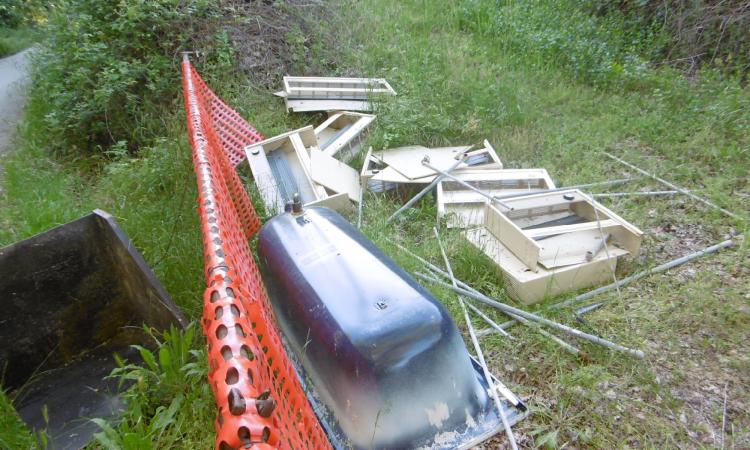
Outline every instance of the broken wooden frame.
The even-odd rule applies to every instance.
[[[345,111],[329,112],[328,119],[315,128],[315,134],[320,145],[320,150],[324,152],[326,155],[333,156],[344,162],[348,162],[359,153],[362,146],[362,141],[366,135],[368,128],[375,119],[374,115]]]
[[[485,205],[483,227],[469,230],[464,233],[466,239],[481,250],[496,263],[506,278],[508,291],[512,297],[527,304],[536,302],[548,297],[606,282],[616,268],[617,258],[626,254],[638,255],[643,234],[640,230],[578,190],[567,190],[504,199],[514,209],[504,212],[492,205]],[[606,245],[607,251],[598,252],[587,261],[587,252],[602,247],[601,238],[608,233],[612,238]]]
[[[292,200],[295,193],[299,194],[304,206],[326,206],[341,212],[350,210],[351,206],[350,200],[358,201],[359,195],[358,173],[334,158],[327,155],[320,151],[312,126],[309,126],[282,134],[246,147],[247,160],[261,196],[269,213],[277,213],[283,211],[284,205]]]
[[[479,170],[466,168],[455,171],[453,175],[492,196],[527,192],[532,193],[536,190],[555,189],[555,185],[548,173],[545,169],[519,169]],[[437,185],[437,206],[439,218],[446,217],[448,228],[456,227],[461,228],[482,224],[484,220],[484,211],[487,199],[483,196],[454,181],[444,180]]]
[[[386,80],[378,78],[348,78],[326,77],[284,77],[284,90],[275,94],[284,98],[287,109],[297,112],[341,110],[362,111],[368,111],[372,109],[370,100],[377,97],[386,95],[395,96],[396,93]]]

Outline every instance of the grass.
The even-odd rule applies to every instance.
[[[616,71],[604,80],[581,75],[604,66],[587,61],[576,67],[578,46],[563,47],[565,58],[550,57],[549,43],[597,28],[589,25],[570,32],[570,21],[547,20],[543,30],[528,34],[511,23],[539,23],[550,10],[527,8],[514,2],[459,1],[447,5],[436,2],[366,0],[343,8],[328,23],[340,38],[334,56],[342,73],[386,77],[400,95],[377,109],[377,125],[369,143],[377,148],[414,144],[439,145],[492,142],[507,167],[545,167],[559,186],[625,177],[629,171],[601,156],[604,149],[699,193],[747,217],[750,105],[747,88],[708,72],[692,81],[666,69],[622,74],[628,82],[620,82]],[[602,298],[616,301],[586,317],[587,325],[575,322],[567,310],[548,316],[647,352],[642,362],[577,341],[590,358],[579,361],[529,329],[513,328],[514,342],[491,334],[481,341],[493,372],[528,401],[534,414],[515,428],[521,441],[530,447],[661,448],[710,447],[741,448],[750,446],[750,347],[750,310],[746,222],[734,221],[682,197],[606,199],[605,204],[646,232],[642,255],[619,266],[619,277],[723,240],[730,231],[741,232],[737,247],[662,275],[653,276]],[[200,236],[194,201],[196,194],[180,101],[176,101],[164,122],[164,140],[133,158],[116,154],[96,159],[64,160],[49,157],[35,136],[44,132],[40,120],[48,106],[40,99],[29,106],[29,119],[22,131],[23,147],[4,160],[5,172],[0,202],[0,246],[80,216],[96,206],[114,214],[173,297],[192,319],[200,317],[203,285]],[[102,431],[109,440],[147,438],[160,448],[205,448],[213,441],[212,400],[203,376],[174,378],[186,388],[181,408],[170,409],[178,397],[159,374],[167,372],[159,366],[146,369],[157,376],[132,398],[127,421],[117,430]],[[430,195],[393,227],[384,221],[406,198],[369,193],[365,200],[363,232],[410,272],[420,266],[392,244],[398,242],[439,265],[441,258],[431,230],[436,223],[434,200]],[[316,121],[321,117],[287,114],[266,90],[247,85],[242,79],[216,84],[217,91],[268,137]],[[504,288],[490,262],[452,230],[440,230],[457,276],[489,295],[505,299]],[[445,289],[433,288],[464,330],[456,299]],[[645,180],[620,189],[661,188]],[[193,360],[179,360],[192,371],[203,357],[195,354]],[[496,310],[484,309],[492,318],[505,320]],[[727,399],[726,427],[722,428],[725,394]],[[192,337],[193,348],[202,348],[203,340]],[[169,426],[159,429],[160,419],[168,420]],[[605,39],[595,32],[586,39]],[[544,40],[530,39],[543,31]]]
[[[38,33],[36,30],[29,28],[17,28],[13,29],[0,27],[0,58],[12,55],[34,44],[39,38]]]

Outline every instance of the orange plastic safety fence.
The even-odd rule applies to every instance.
[[[248,242],[261,223],[234,168],[244,145],[262,140],[262,136],[217,97],[206,85],[185,56],[183,63],[183,87],[188,126],[199,193],[199,211],[204,244],[205,274],[208,287],[204,293],[203,329],[208,341],[209,379],[218,407],[216,448],[221,449],[327,449],[330,445],[309,403],[281,342],[266,292]]]

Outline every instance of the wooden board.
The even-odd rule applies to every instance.
[[[396,96],[396,93],[386,80],[379,78],[357,78],[335,77],[307,77],[285,76],[283,79],[285,95],[290,98],[325,98],[366,99],[373,96],[384,95]]]
[[[592,261],[579,264],[567,265],[550,270],[542,267],[536,272],[532,271],[493,235],[484,228],[476,228],[465,231],[463,235],[467,240],[484,253],[493,261],[505,280],[505,286],[507,291],[512,298],[526,304],[531,304],[572,291],[578,290],[609,282],[617,264],[617,258],[626,254],[628,251],[609,245],[609,258],[605,252],[598,253]]]
[[[350,201],[348,195],[345,193],[340,193],[329,196],[323,199],[305,204],[304,207],[321,206],[327,207],[343,214],[348,214],[354,210],[353,205]]]
[[[352,201],[359,202],[361,187],[359,173],[355,170],[342,162],[326,154],[317,148],[313,148],[310,153],[311,163],[311,177],[315,182],[336,193],[346,193]]]
[[[312,127],[308,127],[292,131],[276,136],[246,147],[245,150],[253,176],[262,194],[269,212],[278,212],[283,211],[283,203],[291,198],[284,199],[282,191],[286,192],[290,186],[295,186],[305,202],[319,199],[320,191],[315,186],[308,172],[309,163],[306,157],[306,148],[312,148],[317,144]],[[269,158],[273,159],[276,167],[285,167],[288,171],[282,179],[279,174],[274,174]]]
[[[544,257],[538,256],[537,261],[549,268],[570,264],[585,253],[580,250],[591,244],[589,230],[599,235],[608,234],[612,236],[611,243],[634,255],[638,254],[643,234],[640,230],[578,190],[572,190],[527,195],[502,200],[513,210],[503,210],[502,214],[519,229],[523,228],[522,232],[526,245],[535,240],[538,245],[544,248]],[[587,221],[570,225],[545,226],[540,228],[528,229],[553,219],[561,218],[568,215]],[[513,251],[523,246],[518,243],[519,235],[511,234],[494,234],[506,247]],[[531,262],[527,255],[516,254],[523,262]],[[565,236],[557,239],[548,238],[557,235]]]
[[[485,139],[483,142],[484,148],[468,152],[469,159],[478,156],[483,155],[487,158],[487,162],[481,165],[477,165],[476,168],[489,169],[503,169],[503,164],[492,145]]]
[[[355,156],[361,148],[362,141],[370,125],[375,119],[374,115],[346,111],[330,113],[329,118],[315,129],[315,133],[318,140],[320,149],[329,156],[336,156],[341,160],[346,162]]]
[[[341,204],[340,196],[329,196],[326,187],[313,180],[310,153],[320,153],[313,128],[310,126],[285,133],[246,147],[245,150],[252,173],[268,211],[272,213],[282,212],[285,200],[280,192],[289,190],[289,186],[295,187],[307,205],[324,201],[332,197],[336,197],[327,202],[338,210],[344,210]],[[278,179],[279,173],[275,174],[269,162],[269,157],[278,169],[283,166],[287,172],[282,179]],[[353,174],[354,178],[358,181],[358,176],[354,169],[349,168]],[[348,200],[348,194],[344,192],[344,197]],[[288,197],[286,201],[292,200]]]
[[[545,169],[491,169],[468,167],[455,170],[453,175],[491,195],[503,195],[528,192],[530,194],[537,190],[554,189],[555,185]],[[484,206],[487,201],[485,197],[451,180],[443,180],[436,186],[438,218],[446,217],[447,225],[451,228],[456,227],[463,228],[482,224],[484,220]]]
[[[350,100],[332,99],[328,100],[306,99],[295,99],[285,98],[286,109],[295,112],[304,112],[327,111],[337,110],[358,111],[372,111],[372,104],[366,100]]]
[[[488,203],[485,206],[484,217],[485,221],[484,225],[488,232],[501,241],[522,262],[532,271],[538,271],[538,264],[541,248],[534,240],[527,238],[523,231],[496,208]]]
[[[247,151],[247,159],[257,187],[265,205],[267,211],[272,214],[283,211],[284,206],[284,202],[280,195],[278,187],[265,154],[262,150],[262,146]]]
[[[537,243],[541,246],[539,262],[540,265],[547,269],[583,263],[587,262],[586,256],[588,252],[595,252],[600,246],[601,240],[601,236],[598,230],[588,230],[567,234],[554,236]],[[614,246],[608,245],[606,251],[613,251]],[[602,246],[600,251],[606,253]],[[605,237],[608,233],[604,232]]]

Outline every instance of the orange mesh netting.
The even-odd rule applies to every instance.
[[[199,209],[204,247],[206,287],[204,296],[203,329],[208,341],[209,379],[218,407],[216,448],[221,450],[242,448],[261,449],[327,449],[330,445],[309,403],[281,342],[267,295],[248,242],[260,227],[260,221],[234,167],[244,160],[244,146],[264,139],[261,135],[215,95],[204,82],[185,56],[183,60],[183,88],[189,133],[198,185]]]

